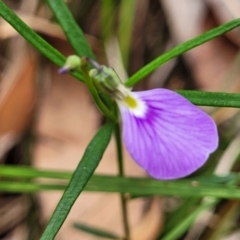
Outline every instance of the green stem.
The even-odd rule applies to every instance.
[[[114,122],[116,122],[116,118],[112,112],[109,109],[102,101],[95,87],[91,78],[88,73],[88,69],[87,62],[83,57],[81,60],[81,68],[83,76],[85,80],[85,84],[86,84],[95,102],[102,113],[110,120]]]
[[[117,152],[118,167],[119,171],[119,176],[122,177],[124,176],[123,162],[122,145],[121,135],[120,124],[116,124],[115,129],[115,136]],[[123,222],[125,235],[125,239],[128,240],[130,239],[130,233],[128,220],[127,201],[123,192],[120,196],[121,196],[121,201],[123,217]]]

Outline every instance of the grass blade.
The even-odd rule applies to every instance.
[[[215,204],[216,203],[215,200],[211,200],[213,201],[207,201],[203,203],[190,214],[185,217],[181,222],[169,231],[165,236],[161,236],[160,240],[165,240],[180,239],[180,238],[184,232],[188,230],[190,226],[194,223],[195,219],[198,217],[201,212],[211,209]]]
[[[53,62],[59,66],[63,65],[65,61],[65,57],[49,44],[28,26],[12,11],[0,0],[0,16],[2,16],[8,23],[14,27],[16,31],[17,31],[30,43],[39,50],[42,54],[48,58]]]
[[[94,59],[95,57],[91,50],[82,31],[79,27],[72,15],[66,4],[63,0],[47,0],[47,3],[50,8],[64,31],[68,39],[78,56],[85,56],[90,57]]]
[[[15,178],[28,179],[26,180],[38,178],[42,178],[57,179],[70,180],[72,176],[72,173],[70,172],[54,171],[46,170],[42,170],[34,168],[28,166],[18,165],[0,165],[0,177]]]
[[[114,125],[111,123],[107,123],[101,128],[90,143],[86,149],[83,157],[73,174],[71,179],[65,191],[54,212],[40,240],[45,240],[54,239],[54,238],[64,222],[73,205],[77,198],[80,194],[95,170],[98,165],[107,146],[110,140],[111,135]]]
[[[225,107],[229,107],[240,108],[240,94],[236,93],[213,92],[196,91],[186,90],[185,90],[176,91],[194,104],[196,105],[205,106]]]
[[[0,184],[0,192],[13,193],[32,193],[42,191],[65,190],[67,184],[42,184],[31,182],[10,181],[2,181],[1,179]]]
[[[240,26],[240,19],[235,19],[209,31],[201,35],[183,43],[175,47],[171,50],[164,54],[160,56],[146,65],[137,72],[127,80],[125,84],[129,87],[134,85],[139,81],[152,72],[161,65],[166,62],[173,58],[186,52],[187,51],[215,38],[239,26]]]
[[[22,21],[19,17],[0,0],[0,16],[8,22],[15,30],[41,53],[46,57],[52,61],[54,63],[60,67],[62,67],[67,59],[58,51],[47,42]],[[82,82],[83,80],[82,76],[80,72],[75,72],[71,74]]]
[[[145,197],[155,195],[202,198],[201,197],[209,196],[218,198],[233,199],[240,199],[240,190],[237,185],[240,179],[240,175],[232,173],[223,177],[211,175],[213,176],[201,176],[201,178],[182,179],[175,181],[162,181],[146,178],[136,178],[96,175],[92,176],[84,189],[85,191],[117,193],[127,193],[131,196],[143,196]],[[1,182],[0,180],[0,192],[32,192],[44,190],[57,190],[64,189],[65,185],[61,182],[61,184],[49,184],[39,184],[35,182],[22,182],[18,180],[25,176],[26,178],[26,171],[23,175],[20,170],[18,173],[11,174],[14,172],[4,171],[4,165],[0,169]],[[56,172],[54,177],[50,171],[39,171],[38,173],[44,172],[44,178],[70,179],[72,173],[60,172]],[[31,174],[31,170],[29,170],[27,178],[35,178],[35,169]],[[8,181],[13,177],[18,179],[17,180]],[[42,176],[39,174],[37,178]]]
[[[114,234],[110,232],[100,229],[89,226],[85,224],[79,223],[75,223],[74,222],[73,227],[77,229],[85,232],[98,237],[106,239],[119,240],[121,240],[121,238]]]

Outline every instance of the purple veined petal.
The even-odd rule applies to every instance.
[[[122,119],[123,137],[125,145],[132,158],[154,178],[164,180],[184,177],[192,173],[202,166],[207,160],[210,154],[215,151],[218,145],[218,134],[215,122],[204,112],[195,106],[182,96],[172,91],[165,89],[155,89],[153,90],[138,92],[132,92],[131,94],[137,101],[141,107],[133,110],[125,105],[118,102]]]

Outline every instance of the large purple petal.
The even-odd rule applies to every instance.
[[[133,159],[153,177],[159,179],[174,179],[183,177],[190,174],[202,166],[206,161],[209,156],[218,146],[218,135],[216,126],[213,120],[204,112],[192,104],[186,99],[175,92],[165,89],[156,89],[142,92],[132,92],[131,94],[141,101],[146,104],[145,113],[141,116],[137,115],[129,108],[119,103],[122,118],[123,132],[123,136],[126,147]]]

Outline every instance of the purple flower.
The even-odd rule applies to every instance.
[[[165,89],[155,89],[141,92],[125,92],[125,98],[120,100],[116,100],[120,109],[122,119],[123,137],[125,145],[132,158],[154,178],[164,180],[184,177],[192,173],[202,166],[206,161],[211,153],[218,147],[218,135],[216,125],[212,119],[204,112],[195,106],[182,96],[172,91]]]
[[[88,81],[93,81],[98,91],[102,91],[114,98],[118,105],[120,110],[122,119],[123,137],[126,147],[132,158],[154,178],[164,180],[182,178],[192,173],[202,166],[207,160],[209,156],[218,147],[218,134],[216,125],[212,119],[204,112],[195,106],[182,96],[172,91],[165,89],[157,89],[139,92],[132,92],[126,87],[123,84],[113,69],[101,65],[89,58],[80,58],[74,55],[68,57],[65,64],[59,71],[59,73],[64,73],[82,66],[82,72],[86,71],[83,66],[88,62],[94,67],[89,72],[89,77]]]

